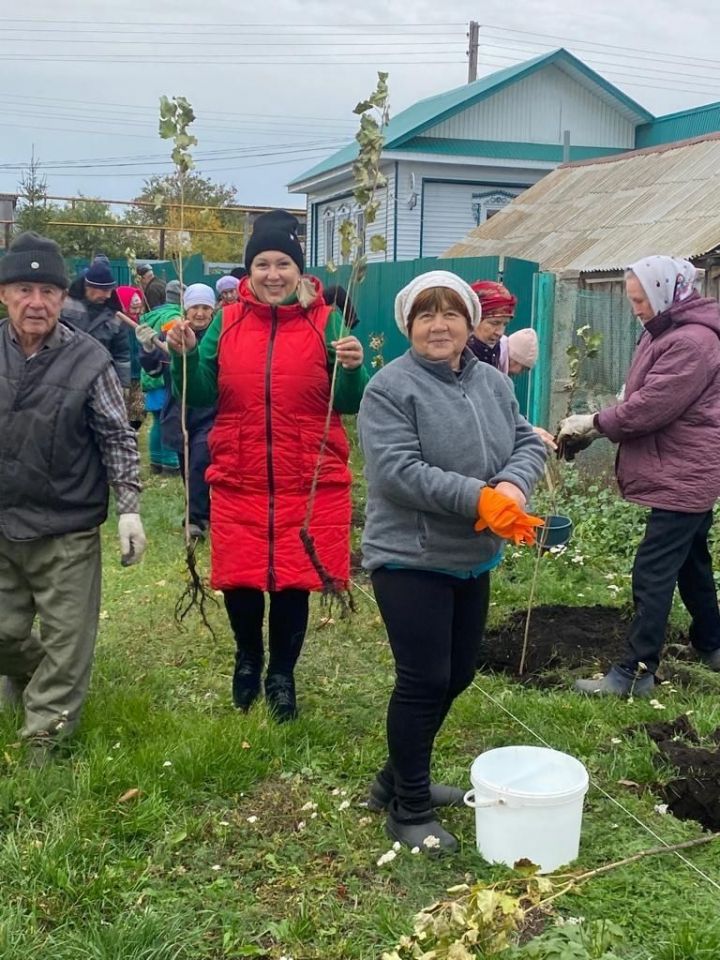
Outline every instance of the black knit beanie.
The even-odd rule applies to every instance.
[[[65,262],[57,242],[28,230],[18,235],[9,247],[5,256],[0,259],[0,284],[19,282],[29,282],[51,284],[62,289],[68,289],[68,279]]]
[[[247,245],[245,255],[245,266],[249,274],[252,262],[256,256],[265,251],[278,251],[284,253],[291,258],[298,267],[300,273],[304,273],[304,258],[303,251],[297,236],[297,232],[299,224],[296,217],[284,210],[278,209],[262,214],[255,220],[251,237]]]

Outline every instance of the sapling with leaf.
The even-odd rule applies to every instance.
[[[594,359],[598,356],[602,341],[602,335],[593,331],[589,324],[576,329],[576,342],[567,348],[566,353],[569,373],[567,391],[567,399],[565,417],[571,416],[580,381],[580,377],[583,365],[586,360]]]
[[[359,144],[358,156],[353,164],[354,198],[366,228],[375,223],[381,206],[376,193],[388,184],[380,168],[384,139],[383,131],[389,120],[389,94],[387,82],[388,73],[379,72],[376,87],[369,98],[357,104],[353,112],[360,117],[360,127],[355,138]],[[330,393],[322,438],[312,479],[305,516],[300,535],[305,550],[323,585],[323,596],[340,599],[344,611],[352,608],[352,599],[345,595],[344,586],[331,577],[318,554],[310,529],[318,482],[329,436],[338,367],[337,353],[332,367]],[[342,337],[351,334],[347,319],[347,304],[352,301],[355,289],[364,279],[367,269],[367,256],[364,251],[366,238],[358,234],[356,223],[348,218],[340,226],[340,253],[343,261],[352,263],[348,285],[347,299],[343,312]],[[386,238],[373,233],[369,244],[371,252],[380,252],[386,249]],[[302,291],[298,290],[298,298],[302,305]]]
[[[159,134],[162,139],[172,141],[173,147],[171,157],[174,165],[180,201],[179,208],[180,231],[177,239],[176,260],[178,279],[183,290],[184,193],[186,176],[195,167],[190,148],[197,145],[197,138],[187,131],[196,118],[189,101],[183,97],[168,98],[162,95],[160,102]],[[204,625],[213,633],[212,628],[207,618],[207,606],[209,602],[216,603],[214,596],[208,591],[197,569],[196,554],[196,542],[192,539],[190,531],[190,459],[189,450],[190,442],[187,421],[187,355],[184,349],[181,354],[182,370],[182,386],[180,404],[185,496],[184,524],[186,565],[188,573],[188,582],[175,607],[176,622],[181,623],[193,608],[197,608]]]

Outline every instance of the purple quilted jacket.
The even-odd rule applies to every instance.
[[[675,304],[647,324],[636,349],[626,382],[625,399],[617,405],[601,411],[594,420],[601,433],[619,444],[616,466],[617,480],[623,496],[628,500],[645,506],[690,513],[708,511],[720,495],[720,306],[716,300],[702,298],[697,293]]]

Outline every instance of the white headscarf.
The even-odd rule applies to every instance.
[[[408,336],[408,319],[414,302],[418,295],[425,290],[438,287],[443,287],[451,289],[461,297],[467,309],[473,329],[477,327],[481,319],[481,306],[477,295],[468,284],[457,275],[447,271],[432,271],[416,277],[399,292],[396,297],[394,310],[396,323],[403,335]]]
[[[639,280],[656,316],[668,309],[672,303],[685,300],[692,292],[697,269],[687,260],[660,255],[653,255],[642,259],[632,264],[628,268]]]

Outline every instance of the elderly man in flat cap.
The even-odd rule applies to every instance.
[[[24,723],[19,734],[37,748],[33,756],[44,758],[75,726],[88,690],[99,617],[101,572],[100,528],[107,516],[110,485],[115,491],[122,558],[125,565],[137,561],[145,550],[145,537],[139,515],[139,461],[135,434],[127,421],[120,382],[108,351],[91,336],[60,319],[68,285],[64,260],[56,243],[34,233],[19,234],[0,263],[0,300],[7,308],[8,318],[0,322],[0,649],[0,696],[4,706],[24,706]]]

